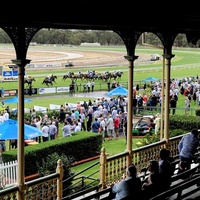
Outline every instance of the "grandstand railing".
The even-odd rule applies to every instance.
[[[100,189],[106,188],[109,183],[116,180],[121,178],[125,170],[127,165],[127,161],[129,158],[131,156],[133,162],[136,166],[139,171],[144,167],[146,167],[150,159],[154,159],[159,160],[159,152],[161,148],[166,147],[167,142],[164,140],[159,142],[158,142],[142,147],[133,150],[131,155],[127,152],[124,152],[111,157],[107,157],[106,153],[105,148],[103,148],[100,156],[100,164],[99,173],[100,175],[99,184],[101,187]],[[37,199],[39,198],[44,199],[48,199],[49,195],[53,197],[53,199],[59,200],[63,198],[63,190],[66,188],[62,188],[62,183],[66,180],[62,180],[64,172],[62,166],[60,159],[57,166],[56,173],[40,178],[30,181],[25,183],[25,187],[14,186],[1,191],[0,194],[0,199],[17,199],[17,193],[20,192],[24,195],[25,199]],[[177,146],[183,135],[182,135],[169,139],[169,143],[168,148],[171,152],[171,156],[176,157],[178,154],[178,150]]]

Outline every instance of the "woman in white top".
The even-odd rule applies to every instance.
[[[41,128],[42,134],[42,138],[43,142],[45,142],[49,140],[49,128],[46,123],[43,123],[42,130]]]

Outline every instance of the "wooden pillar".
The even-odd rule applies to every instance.
[[[138,58],[138,56],[125,56],[125,58],[129,61],[129,65],[128,76],[129,74],[128,81],[128,105],[127,126],[127,147],[126,151],[130,152],[129,153],[129,156],[127,160],[127,165],[128,167],[131,163],[132,165],[132,136],[133,118],[133,106],[132,108],[133,102],[133,72],[134,66],[133,64],[134,60]]]
[[[24,78],[25,68],[26,64],[30,63],[30,60],[23,60],[25,61],[19,60],[12,60],[12,62],[18,66],[18,98],[19,100],[17,110],[18,108],[18,139],[17,150],[18,152],[17,157],[18,163],[18,173],[17,180],[19,188],[19,190],[17,194],[17,199],[20,200],[24,200],[25,179],[25,167],[24,148]]]
[[[170,79],[171,63],[171,58],[172,58],[175,56],[171,54],[164,54],[163,56],[166,60],[166,87],[165,98],[165,102],[164,119],[165,119],[164,122],[164,138],[166,141],[166,148],[168,148],[169,138],[169,114],[170,98]]]

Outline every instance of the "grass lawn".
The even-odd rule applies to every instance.
[[[108,141],[104,142],[102,145],[102,147],[104,147],[108,156],[109,157],[117,154],[126,151],[125,137],[121,137],[117,140],[115,139]],[[84,170],[98,161],[99,161],[99,159],[95,159],[95,160],[90,161],[83,164],[79,165],[76,166],[71,168],[72,172],[77,173],[83,170]],[[95,166],[81,174],[82,175],[88,176],[95,171],[98,171],[99,169],[99,165],[97,165]],[[136,148],[136,143],[141,139],[135,138],[134,137],[132,141],[133,149]],[[99,173],[95,174],[91,177],[98,178],[99,178]]]

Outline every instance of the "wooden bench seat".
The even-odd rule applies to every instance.
[[[189,198],[193,199],[197,198],[200,199],[200,174],[196,174],[188,179],[174,186],[173,186],[168,190],[155,196],[148,200],[163,200],[167,199],[171,197],[172,199],[183,199],[187,197],[191,197]],[[173,198],[172,197],[173,195]]]

